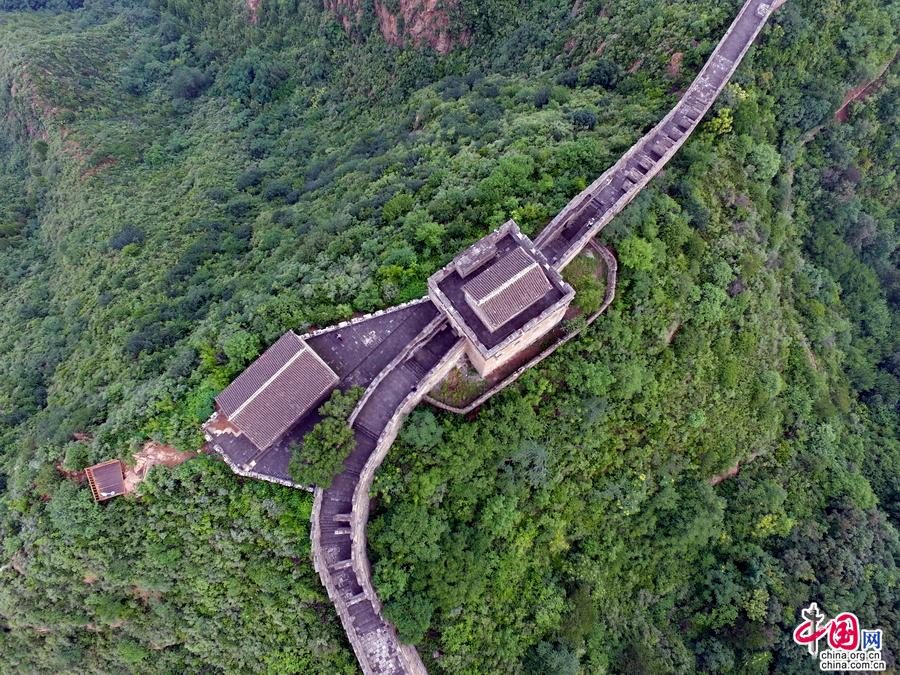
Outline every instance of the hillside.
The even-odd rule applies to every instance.
[[[237,478],[208,456],[152,471],[140,495],[99,506],[66,473],[113,456],[128,460],[149,439],[195,451],[214,395],[283,331],[326,324],[421,296],[429,273],[511,216],[531,235],[670,108],[732,18],[738,2],[450,3],[432,30],[409,26],[420,3],[374,3],[402,17],[394,40],[376,11],[342,21],[341,3],[234,3],[140,2],[29,3],[0,2],[0,361],[1,672],[356,672],[356,662],[310,563],[308,494]],[[470,418],[417,409],[377,477],[369,545],[385,612],[434,672],[801,672],[812,664],[789,640],[800,608],[817,599],[830,614],[854,610],[864,625],[882,627],[891,664],[900,632],[898,379],[897,66],[841,121],[833,117],[848,91],[874,78],[897,53],[898,3],[789,0],[696,135],[670,165],[602,235],[621,261],[618,297],[608,315]]]

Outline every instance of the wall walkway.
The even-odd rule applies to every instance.
[[[464,344],[445,324],[409,355],[403,355],[372,383],[361,408],[356,411],[353,424],[359,442],[345,470],[327,491],[317,491],[313,516],[313,545],[316,567],[336,607],[365,674],[381,673],[423,675],[426,670],[414,648],[401,644],[394,628],[381,617],[381,605],[374,590],[366,548],[365,531],[369,510],[369,492],[375,469],[381,464],[406,415],[462,356]],[[534,242],[557,270],[562,270],[634,197],[661,170],[693,132],[729,80],[773,10],[785,1],[748,0],[685,95],[657,126],[635,144],[620,160],[573,200],[544,229]],[[616,261],[606,249],[598,247],[609,273],[607,298],[594,319],[608,307],[614,293]],[[506,386],[573,336],[569,336],[515,372],[502,386]]]
[[[566,205],[537,237],[535,242],[553,266],[561,270],[659,173],[696,128],[728,82],[773,10],[786,0],[780,0],[773,4],[764,0],[748,0],[717,46],[701,71],[675,107],[648,133],[633,146],[609,169]]]
[[[406,416],[459,359],[463,353],[464,341],[453,333],[446,319],[440,318],[427,326],[371,383],[353,414],[351,427],[356,434],[356,446],[344,464],[344,471],[336,477],[329,488],[315,490],[311,535],[315,567],[337,611],[359,662],[364,672],[381,675],[424,675],[426,671],[415,649],[400,642],[393,626],[381,617],[381,605],[371,580],[371,570],[366,550],[366,527],[369,511],[369,494],[375,471],[384,459]]]

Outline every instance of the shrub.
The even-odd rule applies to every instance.
[[[211,82],[210,77],[198,69],[189,67],[181,66],[175,70],[170,80],[169,87],[171,96],[176,99],[188,100],[196,98],[208,87]]]
[[[145,240],[145,236],[142,230],[133,226],[128,225],[110,239],[108,246],[114,250],[120,250],[130,244],[140,244]]]
[[[238,178],[236,182],[237,189],[243,191],[249,188],[259,185],[265,176],[265,172],[258,168],[254,167],[243,172]]]
[[[579,73],[577,68],[569,68],[557,77],[557,83],[568,88],[573,89],[577,86],[579,78]]]
[[[278,199],[284,199],[291,193],[292,189],[289,183],[282,181],[274,181],[267,184],[263,192],[263,196],[266,200],[271,201]]]

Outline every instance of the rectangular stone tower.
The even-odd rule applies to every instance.
[[[522,232],[513,220],[509,221],[468,248],[428,279],[429,295],[434,303],[448,318],[456,330],[467,339],[466,353],[480,375],[485,376],[512,359],[561,321],[575,293]]]

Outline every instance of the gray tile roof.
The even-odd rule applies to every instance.
[[[229,385],[216,399],[220,410],[256,447],[263,449],[269,446],[322,399],[338,380],[334,372],[293,332],[287,332]]]
[[[282,336],[240,374],[216,398],[219,408],[229,419],[243,403],[267,381],[292,357],[303,349],[304,345],[293,332],[289,331]]]
[[[539,264],[521,248],[515,248],[464,285],[463,289],[467,302],[490,330],[496,330],[542,298],[552,287]]]

